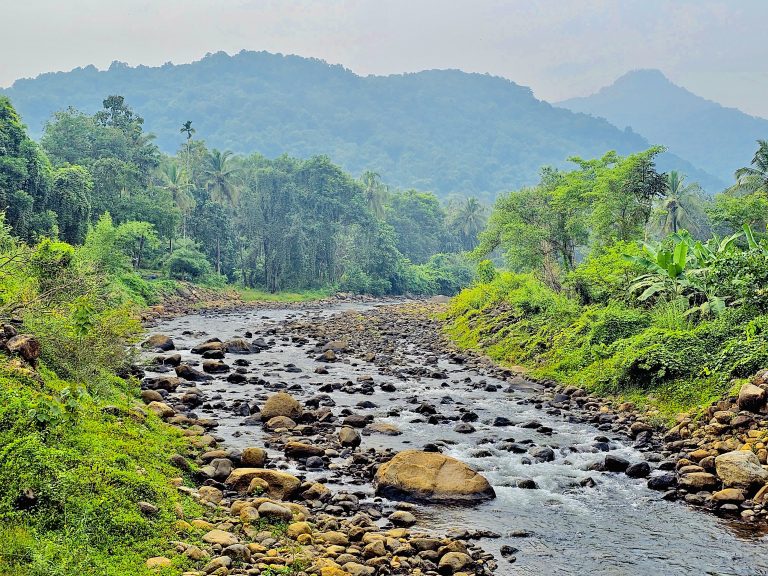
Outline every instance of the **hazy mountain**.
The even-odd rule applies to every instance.
[[[732,182],[734,170],[748,164],[757,148],[756,139],[768,139],[768,120],[752,116],[733,108],[727,108],[696,95],[670,81],[658,70],[637,70],[624,75],[611,85],[590,96],[567,100],[558,104],[571,110],[605,118],[618,127],[628,126],[652,141],[667,144],[669,150],[727,182]]]
[[[619,130],[607,121],[553,106],[534,97],[531,90],[502,78],[451,70],[436,70],[402,75],[361,77],[342,67],[314,59],[245,51],[233,56],[218,52],[192,64],[130,67],[117,61],[105,72],[92,66],[20,80],[5,90],[35,137],[40,136],[45,121],[56,111],[71,106],[90,113],[96,111],[107,94],[121,94],[146,121],[145,128],[157,135],[157,143],[166,152],[175,152],[185,139],[178,129],[185,120],[192,120],[197,133],[209,146],[241,153],[259,152],[270,157],[285,153],[301,157],[324,153],[356,175],[369,168],[379,172],[387,183],[437,192],[443,196],[454,193],[491,197],[499,192],[535,182],[541,165],[565,166],[568,156],[595,157],[611,149],[623,154],[648,148],[648,141],[630,130]],[[662,168],[678,168],[698,177],[702,184],[720,188],[721,183],[676,157],[668,155],[659,162]]]

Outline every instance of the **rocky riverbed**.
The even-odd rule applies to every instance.
[[[718,474],[717,458],[740,449],[751,437],[758,468],[729,463],[730,469],[758,471],[762,436],[728,425],[739,441],[714,447],[714,430],[686,421],[667,435],[647,424],[628,406],[609,407],[580,390],[529,380],[478,357],[455,350],[443,339],[432,315],[438,305],[419,303],[380,306],[339,303],[309,310],[282,309],[220,312],[168,319],[152,329],[159,333],[147,342],[144,400],[210,449],[198,459],[200,487],[193,495],[209,504],[216,521],[211,523],[205,555],[222,565],[203,567],[202,573],[261,574],[273,558],[275,566],[290,564],[308,574],[575,574],[587,570],[607,574],[768,574],[759,519],[766,516],[751,479],[745,487],[728,486]],[[288,525],[278,541],[272,532],[257,531],[258,519],[274,515]],[[722,519],[670,500],[683,500],[720,512]],[[705,478],[713,477],[706,486],[692,486],[690,478]],[[739,416],[739,405],[721,408]],[[749,426],[761,428],[757,414]]]

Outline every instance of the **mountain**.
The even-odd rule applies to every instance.
[[[271,158],[284,153],[300,157],[325,154],[354,174],[375,169],[388,184],[433,191],[444,197],[454,193],[492,198],[499,192],[536,182],[541,165],[567,166],[569,156],[595,157],[613,149],[622,155],[649,147],[647,140],[630,130],[619,130],[609,122],[553,106],[534,97],[530,89],[502,78],[453,70],[435,70],[388,76],[359,76],[341,66],[303,57],[244,51],[232,56],[222,53],[210,54],[192,64],[132,67],[115,61],[105,72],[92,66],[15,81],[11,87],[0,92],[9,96],[35,138],[40,136],[45,122],[55,111],[71,106],[92,114],[108,94],[121,94],[141,117],[163,151],[176,152],[184,140],[180,125],[188,119],[209,146],[244,153],[259,152]],[[669,154],[658,164],[698,174],[702,183],[717,181],[680,159]]]
[[[573,111],[604,118],[619,127],[628,126],[652,141],[665,144],[669,150],[727,182],[733,182],[734,170],[749,164],[757,148],[756,139],[768,139],[768,120],[750,115],[733,108],[727,108],[694,94],[670,81],[658,70],[638,70],[625,74],[609,86],[590,96],[566,100],[557,104]]]

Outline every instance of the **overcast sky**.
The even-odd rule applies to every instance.
[[[630,69],[659,68],[675,82],[705,97],[768,118],[768,0],[283,0],[0,0],[3,29],[0,39],[0,86],[8,86],[17,78],[93,64],[104,69],[114,60],[150,65],[191,62],[213,51],[263,50],[321,58],[347,67],[360,74],[386,74],[435,68],[449,68],[492,73],[531,87],[539,98],[553,101],[594,92]]]

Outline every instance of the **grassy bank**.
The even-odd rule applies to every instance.
[[[734,392],[743,380],[768,365],[768,316],[755,316],[748,308],[729,309],[711,319],[694,322],[673,303],[646,308],[619,302],[583,305],[576,299],[550,289],[531,274],[501,273],[488,282],[477,284],[465,290],[453,300],[445,317],[447,334],[461,347],[480,351],[503,364],[523,366],[533,375],[581,387],[596,393],[634,402],[649,409],[658,419],[669,422],[680,412],[695,412],[727,394]]]

